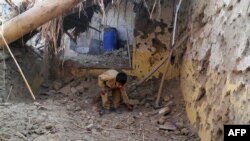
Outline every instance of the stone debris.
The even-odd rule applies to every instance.
[[[189,134],[189,130],[187,128],[183,128],[181,131],[182,134],[184,135],[188,135]]]
[[[184,125],[183,121],[178,121],[180,122],[176,122],[175,125],[179,128],[183,128],[184,126]]]
[[[72,94],[76,94],[77,93],[77,89],[75,87],[71,87],[71,90]]]
[[[115,129],[122,129],[123,128],[123,124],[119,122],[117,122],[114,126]]]
[[[163,98],[165,102],[169,102],[170,101],[170,97],[168,96],[166,96]]]
[[[71,92],[71,86],[70,85],[66,85],[66,86],[62,88],[57,92],[64,94],[65,95],[69,95]]]
[[[169,122],[168,122],[163,125],[159,125],[159,129],[162,130],[166,130],[173,131],[177,129],[177,127],[173,124]]]
[[[160,109],[158,113],[160,115],[168,115],[171,111],[172,110],[168,107],[163,107],[165,108]]]
[[[52,84],[53,89],[55,90],[59,90],[62,86],[62,82],[58,81],[54,81]]]
[[[163,125],[165,123],[166,119],[167,118],[163,116],[158,120],[158,124]]]
[[[135,118],[131,116],[127,119],[127,124],[131,125],[132,124],[135,122]]]
[[[87,131],[91,131],[93,129],[94,125],[92,122],[91,124],[87,125],[86,128]]]
[[[46,126],[45,124],[45,129],[50,130],[52,129],[53,125],[51,124],[47,124]]]
[[[138,100],[134,99],[130,99],[129,101],[129,105],[130,104],[135,106],[140,104],[140,102]]]

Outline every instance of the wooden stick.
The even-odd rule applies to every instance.
[[[132,65],[131,63],[131,59],[130,50],[128,39],[128,31],[126,27],[126,32],[127,46],[128,53],[129,61],[129,65],[130,69]]]
[[[152,20],[153,13],[157,2],[157,0],[155,0],[153,7],[150,13],[150,20]]]
[[[162,91],[164,83],[166,76],[167,73],[169,69],[168,68],[168,67],[170,63],[171,58],[173,51],[172,49],[169,55],[168,60],[166,62],[166,68],[164,69],[166,69],[162,77],[160,85],[158,92],[157,97],[155,104],[155,107],[159,107],[159,103]]]
[[[70,35],[71,34],[67,32],[69,31],[65,31],[66,35],[76,44],[77,44],[76,39],[75,39]]]
[[[8,96],[7,97],[6,102],[8,102],[10,95],[12,91],[13,86],[11,85]]]
[[[165,70],[166,69],[162,77],[160,85],[158,92],[157,97],[155,104],[155,107],[159,107],[159,103],[163,87],[166,75],[169,69],[168,68],[168,67],[170,63],[171,58],[173,51],[172,49],[170,53],[168,56],[169,56],[167,61],[166,62],[166,66]],[[175,40],[176,26],[178,14],[179,9],[182,2],[182,0],[179,0],[179,2],[176,9],[174,20],[174,28],[173,32],[172,41],[171,47],[173,47],[175,43]]]
[[[21,69],[12,52],[10,49],[10,48],[5,39],[5,37],[4,37],[2,32],[0,32],[0,33],[5,44],[8,50],[16,65],[25,83],[33,99],[36,100],[36,99],[32,91],[28,82]]]
[[[179,0],[179,2],[177,6],[174,19],[174,23],[173,27],[174,27],[173,31],[172,40],[172,47],[175,43],[175,39],[176,27],[176,26],[178,14],[179,9],[182,2],[182,0]]]

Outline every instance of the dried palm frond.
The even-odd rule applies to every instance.
[[[62,52],[63,48],[61,41],[63,34],[63,17],[59,17],[55,19],[42,26],[41,34],[43,39],[45,40],[45,43],[49,43],[50,44],[45,46],[47,47],[51,47],[52,48],[48,50],[52,50],[55,55],[57,55],[61,50]]]
[[[105,23],[106,25],[107,21],[105,9],[105,6],[103,0],[96,0],[96,1],[100,7],[101,8],[102,16],[103,16],[102,19],[102,23]]]

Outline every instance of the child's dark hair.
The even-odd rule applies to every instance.
[[[116,81],[124,85],[127,81],[127,74],[122,72],[119,72],[116,77]]]

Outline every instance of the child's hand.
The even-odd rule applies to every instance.
[[[133,109],[133,105],[129,104],[126,104],[127,109],[130,111],[134,110]]]

